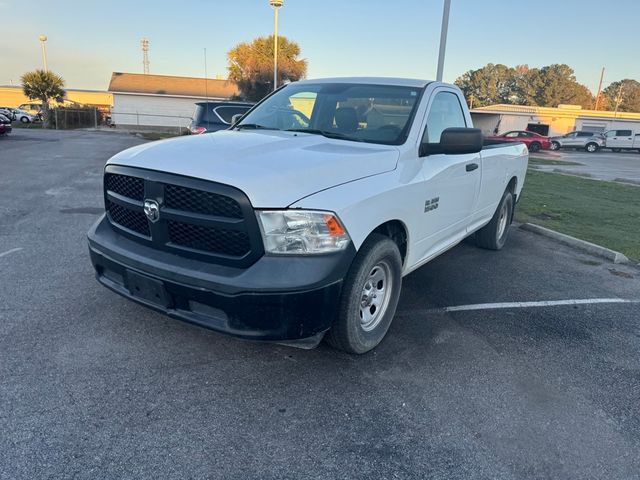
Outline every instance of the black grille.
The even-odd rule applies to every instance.
[[[169,239],[172,244],[198,250],[239,257],[248,253],[250,249],[250,243],[248,235],[244,232],[209,227],[172,221],[168,222]]]
[[[144,179],[124,175],[110,174],[106,174],[105,179],[105,188],[109,190],[125,197],[140,201],[144,199]]]
[[[148,237],[150,236],[150,232],[148,222],[146,216],[142,211],[138,211],[123,207],[110,201],[107,201],[107,211],[108,211],[112,221],[128,229]]]
[[[202,214],[232,218],[242,218],[242,211],[240,206],[237,201],[229,197],[206,191],[174,185],[165,185],[165,205],[169,208]]]
[[[211,262],[240,267],[249,266],[264,253],[262,239],[254,212],[248,199],[242,192],[230,186],[152,171],[124,167],[108,166],[105,173],[105,204],[111,222],[121,234],[160,250],[164,250],[183,256],[198,258]],[[156,201],[160,208],[159,220],[154,223],[149,222],[144,212],[143,203],[148,200]]]

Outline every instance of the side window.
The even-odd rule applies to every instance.
[[[630,130],[618,130],[617,133],[618,136],[628,137],[632,135],[632,131]]]
[[[611,138],[616,136],[617,135],[617,131],[614,130],[606,132],[605,136],[608,138]]]
[[[527,132],[519,132],[518,136],[521,137],[531,137],[531,134]]]
[[[224,122],[230,124],[232,119],[234,115],[239,114],[244,114],[251,107],[231,106],[223,106],[215,108],[215,112],[221,117]]]
[[[504,137],[510,138],[514,138],[518,137],[518,132],[509,132],[505,134]]]
[[[431,105],[427,118],[427,123],[425,131],[423,135],[422,142],[439,143],[441,134],[446,128],[455,127],[466,127],[466,122],[460,102],[457,95],[451,92],[442,91],[437,93]]]

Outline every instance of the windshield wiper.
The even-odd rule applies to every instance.
[[[242,129],[264,129],[275,130],[272,128],[261,125],[253,123],[249,123],[245,124],[241,124],[234,127],[239,130]]]
[[[297,132],[313,134],[321,135],[330,138],[340,139],[354,141],[359,142],[363,142],[364,140],[352,137],[348,135],[338,132],[329,131],[318,129],[306,129],[300,128],[298,129],[288,129],[283,131],[293,132]]]

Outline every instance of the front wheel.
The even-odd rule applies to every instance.
[[[20,118],[21,123],[29,123],[29,119],[28,118],[23,116],[23,117]]]
[[[551,143],[551,147],[550,147],[552,151],[556,151],[560,149],[560,145],[559,142],[554,141],[552,142]]]
[[[599,148],[597,144],[595,143],[589,143],[585,146],[585,150],[590,153],[592,153],[597,152]]]
[[[331,346],[349,353],[363,354],[377,346],[385,336],[394,317],[401,289],[402,273],[402,261],[398,246],[388,237],[378,234],[372,234],[365,242],[358,253],[347,275],[341,296],[338,317],[325,338]]]
[[[513,214],[514,204],[514,198],[511,190],[506,190],[493,217],[489,223],[475,233],[476,243],[479,247],[494,250],[501,250],[506,243]]]

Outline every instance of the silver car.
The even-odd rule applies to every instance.
[[[605,139],[603,135],[599,133],[580,131],[574,131],[561,136],[551,137],[551,150],[558,150],[561,148],[568,148],[583,149],[590,153],[593,153],[597,151],[605,145]]]

